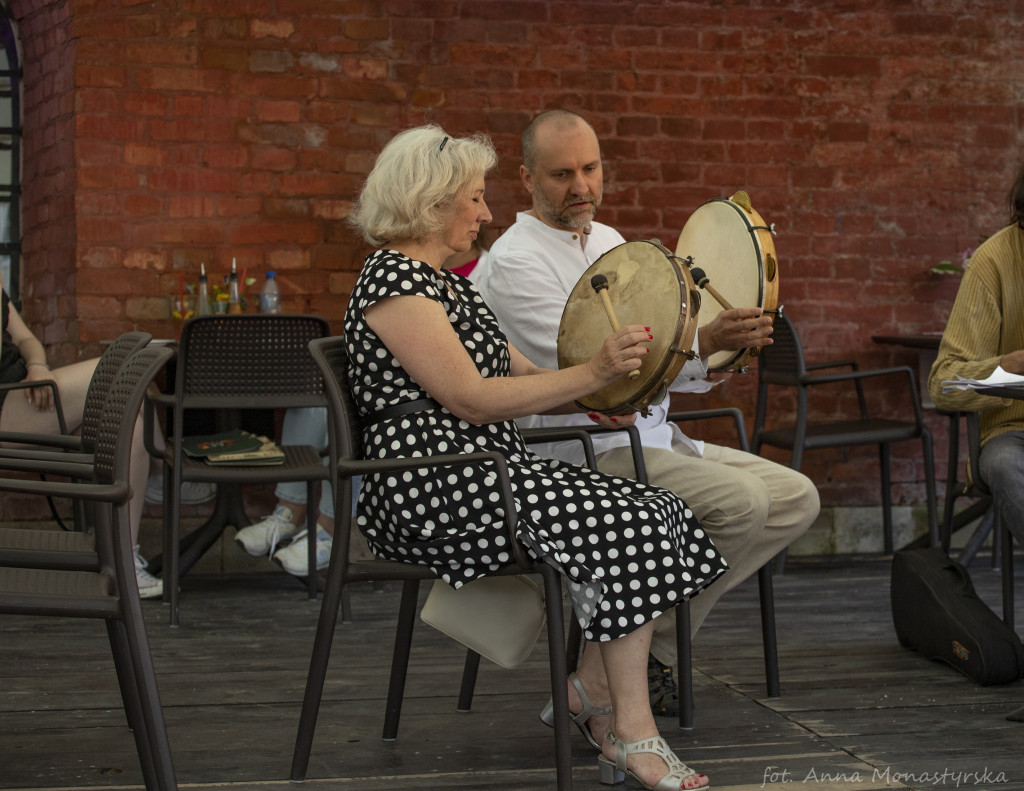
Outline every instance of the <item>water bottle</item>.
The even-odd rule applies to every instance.
[[[275,270],[266,272],[266,280],[260,293],[261,311],[268,314],[280,314],[282,311],[280,290],[276,278]]]

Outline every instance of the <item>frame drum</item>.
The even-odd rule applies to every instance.
[[[776,308],[778,296],[778,266],[772,237],[774,231],[751,206],[747,194],[739,191],[730,199],[712,199],[700,206],[685,224],[677,244],[676,255],[688,261],[691,267],[703,270],[711,284],[733,308],[760,307],[770,312]],[[743,371],[760,348],[717,352],[708,358],[708,371]],[[709,323],[724,309],[710,292],[706,290],[701,295],[703,308],[699,314],[699,327]]]
[[[605,253],[587,269],[570,294],[562,314],[557,340],[558,365],[560,369],[588,362],[612,332],[612,326],[601,297],[591,285],[592,278],[599,273],[607,278],[607,292],[620,325],[641,325],[650,327],[653,338],[636,379],[627,376],[576,402],[586,409],[612,415],[620,415],[639,411],[648,415],[648,408],[666,398],[669,384],[675,379],[686,360],[693,357],[692,346],[697,327],[698,296],[687,266],[656,241],[635,241],[621,244]]]

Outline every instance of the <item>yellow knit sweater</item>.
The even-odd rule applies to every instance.
[[[1004,354],[1024,348],[1024,230],[1012,224],[986,240],[975,252],[961,282],[928,382],[930,395],[938,408],[951,411],[979,411],[982,445],[996,435],[1016,430],[1024,430],[1024,401],[980,395],[973,391],[953,391],[943,395],[941,382],[959,376],[982,380],[993,373]]]

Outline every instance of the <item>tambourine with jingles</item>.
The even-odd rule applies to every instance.
[[[702,302],[699,312],[699,327],[708,324],[724,309],[744,307],[761,307],[766,312],[781,312],[781,307],[776,310],[779,284],[778,264],[773,240],[774,226],[769,226],[753,208],[747,193],[739,191],[729,199],[712,199],[699,206],[685,224],[677,244],[676,255],[687,261],[694,281],[701,290]],[[736,351],[717,352],[708,357],[708,371],[742,371],[761,349],[755,347]]]
[[[650,406],[660,403],[667,396],[668,388],[687,360],[693,358],[692,346],[697,329],[697,311],[699,300],[694,282],[686,265],[655,240],[622,243],[605,253],[590,266],[571,291],[562,315],[557,340],[557,356],[559,369],[589,362],[618,323],[622,325],[641,324],[651,328],[652,340],[637,376],[626,376],[577,402],[586,409],[614,416],[636,412],[647,413]]]

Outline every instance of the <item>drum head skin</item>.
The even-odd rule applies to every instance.
[[[688,358],[696,328],[696,310],[691,308],[692,281],[685,266],[674,261],[664,248],[652,241],[626,242],[607,252],[588,268],[570,294],[561,319],[557,343],[558,364],[561,369],[590,361],[613,329],[601,296],[594,290],[591,281],[596,274],[607,277],[609,297],[620,326],[637,325],[649,327],[653,338],[637,379],[632,381],[626,376],[578,402],[586,408],[608,414],[623,414],[644,409],[664,397],[667,387]]]
[[[712,199],[698,208],[683,227],[675,253],[682,259],[693,257],[692,266],[703,270],[710,283],[730,305],[736,308],[749,307],[775,308],[778,284],[771,233],[758,213],[727,199]],[[745,367],[753,353],[749,350],[716,352],[708,357],[708,369],[712,371],[736,370]],[[724,309],[707,289],[699,289],[701,300],[699,327],[708,324]]]

